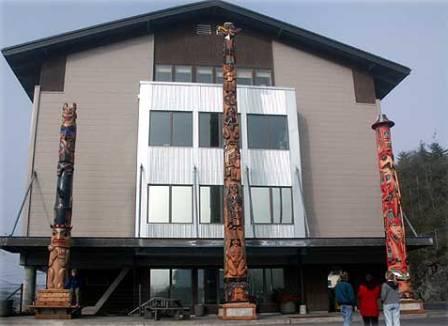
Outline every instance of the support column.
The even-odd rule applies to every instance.
[[[35,297],[36,281],[36,267],[34,266],[26,266],[24,267],[25,277],[23,285],[23,289],[22,310],[25,311],[30,311],[32,307],[30,307],[33,303]]]
[[[394,122],[388,119],[386,115],[380,113],[377,120],[372,126],[376,133],[378,163],[380,175],[380,184],[382,195],[382,208],[385,232],[385,238],[387,269],[395,275],[398,281],[401,299],[401,310],[414,310],[419,311],[423,309],[422,303],[416,300],[412,287],[407,257],[405,230],[401,200],[401,196],[398,178],[393,155],[391,139],[391,129],[394,125]]]
[[[56,198],[54,209],[54,224],[51,226],[52,230],[51,241],[48,247],[49,253],[49,257],[47,277],[47,289],[39,291],[36,302],[34,306],[36,313],[35,317],[42,319],[66,319],[70,318],[73,311],[79,307],[72,306],[72,298],[69,290],[63,288],[68,277],[70,258],[71,237],[72,197],[72,192],[74,165],[75,155],[77,106],[74,102],[70,107],[66,102],[62,109],[62,121],[60,129],[59,158],[57,168]]]
[[[237,114],[237,81],[236,77],[234,37],[241,31],[231,23],[227,22],[222,26],[218,26],[217,33],[224,36],[224,62],[222,67],[223,71],[223,127],[224,149],[224,270],[225,304],[219,308],[219,318],[226,319],[248,320],[256,318],[255,304],[249,303],[247,275],[247,268],[242,199],[240,153],[239,143],[240,137],[240,127]]]

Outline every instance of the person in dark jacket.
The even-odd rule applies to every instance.
[[[391,271],[387,271],[385,275],[386,281],[382,286],[381,291],[381,298],[383,305],[383,310],[385,321],[386,326],[400,326],[400,295],[399,290],[398,283],[395,276]]]
[[[335,289],[336,300],[340,307],[342,316],[344,321],[343,326],[350,326],[352,322],[352,318],[353,308],[356,304],[355,294],[352,286],[348,281],[348,272],[342,272],[340,276],[340,280],[336,286]]]
[[[374,326],[378,325],[379,309],[378,304],[378,300],[380,297],[381,290],[379,286],[370,273],[365,276],[365,282],[360,285],[358,291],[358,304],[359,310],[363,320],[365,326]]]
[[[73,297],[75,297],[75,302],[77,307],[81,306],[80,305],[80,292],[81,282],[76,269],[72,269],[70,277],[68,279],[64,285],[65,289],[69,289],[73,300]]]

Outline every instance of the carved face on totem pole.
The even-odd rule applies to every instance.
[[[52,236],[51,239],[51,243],[48,248],[49,250],[49,263],[47,277],[47,287],[51,289],[52,288],[63,289],[65,281],[68,275],[68,266],[70,251],[70,228],[63,227],[53,226]]]
[[[76,107],[76,103],[72,103],[72,106],[69,106],[68,103],[64,103],[63,107],[62,120],[62,124],[64,127],[68,127],[74,125],[77,117],[76,111],[77,105]]]

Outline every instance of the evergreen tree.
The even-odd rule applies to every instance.
[[[448,239],[447,235],[448,209],[448,149],[443,148],[440,144],[434,142],[429,145],[421,143],[416,151],[403,152],[399,154],[397,166],[399,176],[402,199],[403,210],[420,236],[432,236],[434,240],[434,246],[409,252],[409,260],[416,294],[427,302],[448,301],[448,295],[446,288],[448,281]],[[411,230],[407,230],[407,237],[412,236]]]

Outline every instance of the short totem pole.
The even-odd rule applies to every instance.
[[[227,22],[217,28],[217,34],[224,36],[224,62],[222,67],[223,71],[223,111],[224,163],[224,271],[225,293],[225,304],[220,307],[219,316],[224,319],[256,319],[255,304],[249,303],[246,254],[242,198],[239,139],[240,141],[240,128],[237,113],[237,86],[235,64],[235,36],[240,30],[231,23]]]
[[[382,208],[385,232],[386,251],[387,263],[387,269],[396,275],[399,285],[400,294],[403,302],[407,301],[412,304],[412,310],[421,310],[420,303],[414,299],[414,294],[411,283],[407,258],[405,231],[399,183],[397,173],[395,166],[391,140],[391,129],[394,125],[394,122],[388,119],[385,114],[380,114],[376,122],[371,127],[376,131],[377,149],[377,153],[380,176],[380,184],[382,195]]]
[[[39,291],[36,302],[34,306],[37,318],[70,318],[72,310],[72,300],[69,290],[64,289],[64,284],[68,277],[69,267],[71,233],[72,199],[72,191],[74,164],[74,159],[76,136],[76,104],[74,103],[70,106],[65,102],[62,112],[62,122],[60,130],[59,157],[57,168],[57,177],[56,197],[54,211],[54,224],[51,226],[52,230],[51,242],[48,247],[49,251],[49,257],[47,277],[47,288],[43,290]]]

